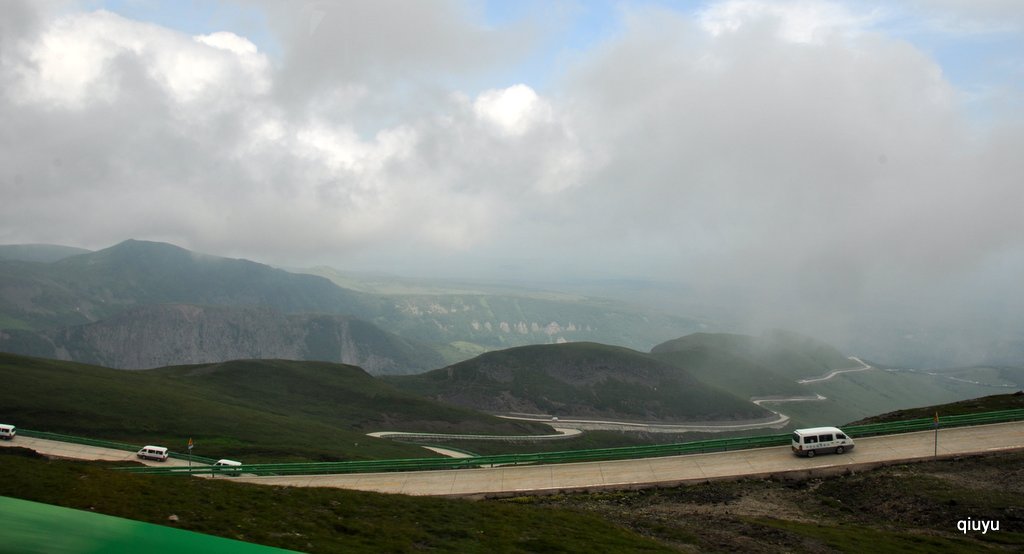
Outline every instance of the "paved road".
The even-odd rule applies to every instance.
[[[524,441],[533,442],[537,441],[560,440],[573,437],[582,434],[580,430],[572,428],[563,428],[553,427],[557,434],[549,435],[489,435],[413,432],[391,431],[384,431],[367,433],[367,435],[377,438],[424,438],[458,440],[506,441]],[[528,420],[546,423],[553,423],[548,420]],[[525,419],[523,418],[507,418],[511,419]]]
[[[919,460],[933,457],[934,432],[925,432],[857,439],[855,449],[843,455],[821,455],[811,459],[794,457],[788,446],[718,453],[635,460],[530,466],[510,466],[464,470],[338,475],[240,478],[235,480],[266,484],[295,486],[332,487],[411,495],[464,496],[504,495],[531,492],[612,488],[630,488],[658,484],[665,485],[719,478],[767,475],[794,472],[838,470],[876,465],[885,462]],[[938,454],[942,456],[1024,448],[1024,421],[1001,424],[939,430]]]
[[[626,422],[607,420],[559,419],[557,424],[568,426],[577,431],[610,430],[657,433],[715,432],[753,430],[764,428],[781,428],[789,422],[789,416],[773,411],[773,417],[753,422],[739,423],[700,422],[687,424],[673,423]],[[549,416],[513,416],[501,415],[501,418],[553,424]]]
[[[861,364],[861,367],[857,367],[844,369],[835,370],[821,377],[804,379],[797,380],[797,384],[806,384],[830,380],[831,379],[836,376],[843,373],[858,372],[873,369],[875,368],[867,364],[860,359],[852,356],[848,358]]]
[[[232,480],[272,485],[330,487],[414,495],[461,496],[503,495],[564,490],[579,490],[667,485],[711,479],[820,471],[839,471],[891,462],[918,460],[933,457],[934,435],[932,431],[858,439],[854,450],[842,455],[822,455],[811,459],[794,457],[788,446],[707,454],[644,459],[535,466],[510,466],[465,470],[335,475],[271,477],[242,477]],[[1000,424],[939,430],[938,450],[940,456],[1018,449],[1024,449],[1024,421]],[[23,446],[48,455],[89,460],[135,461],[134,453],[23,437],[19,437],[12,442],[0,440],[0,446]],[[185,461],[170,459],[167,465],[186,465]]]
[[[136,457],[135,452],[55,441],[21,436],[17,436],[13,441],[0,441],[0,447],[22,447],[31,449],[46,455],[63,458],[86,460],[117,461],[133,461],[160,467],[169,466],[188,466],[188,461],[170,458],[165,462],[157,462],[149,460],[140,460]]]

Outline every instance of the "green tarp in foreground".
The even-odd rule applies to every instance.
[[[9,553],[80,554],[102,553],[106,554],[152,552],[177,552],[193,554],[218,554],[225,553],[258,554],[284,553],[290,551],[121,518],[0,496],[0,552]]]

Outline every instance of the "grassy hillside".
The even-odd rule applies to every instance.
[[[822,375],[833,369],[856,367],[856,363],[846,358],[832,347],[809,338],[782,332],[772,332],[759,337],[743,335],[697,333],[657,345],[650,351],[655,358],[685,369],[701,381],[730,391],[745,397],[808,394],[807,389],[797,384],[797,379]]]
[[[921,406],[930,406],[989,395],[1002,389],[958,381],[919,372],[876,370],[842,374],[831,380],[804,385],[807,394],[819,394],[827,398],[823,401],[813,402],[798,402],[778,404],[777,408],[792,417],[797,426],[835,425],[858,420],[877,414]]]
[[[487,353],[467,361],[420,375],[388,377],[387,381],[405,389],[453,404],[499,413],[516,412],[643,421],[695,421],[752,419],[769,415],[765,411],[742,399],[699,382],[684,370],[659,361],[648,355],[624,348],[591,343],[568,343],[556,345],[528,346]]]
[[[0,420],[26,428],[137,443],[163,444],[180,450],[190,436],[197,440],[196,454],[215,458],[225,457],[247,461],[298,459],[327,460],[420,457],[430,454],[425,450],[365,436],[365,432],[383,430],[503,434],[549,433],[551,428],[538,424],[510,422],[468,410],[444,405],[399,390],[377,380],[356,367],[320,362],[242,361],[131,372],[73,363],[0,354]]]
[[[109,464],[41,460],[15,448],[1,448],[0,453],[0,495],[76,508],[287,549],[316,553],[357,552],[414,552],[426,550],[446,552],[672,552],[670,548],[593,515],[563,509],[380,494],[321,488],[271,487],[231,482],[227,479],[174,478],[125,474],[108,470]],[[9,530],[0,525],[0,541]],[[167,521],[170,514],[178,516],[178,522]]]
[[[849,425],[856,425],[876,423],[922,418],[932,418],[938,412],[941,422],[941,417],[947,416],[1017,409],[1024,409],[1024,391],[1019,391],[1010,394],[994,395],[970,399],[944,404],[899,410],[858,420]]]

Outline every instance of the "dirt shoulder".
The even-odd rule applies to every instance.
[[[503,502],[537,504],[590,512],[683,551],[812,552],[906,551],[1021,551],[1024,539],[1024,451],[885,467],[865,472],[801,480],[765,479],[706,483],[667,489],[565,495],[508,499]],[[974,531],[969,527],[983,522],[998,522],[999,530]],[[957,527],[968,527],[966,534]]]

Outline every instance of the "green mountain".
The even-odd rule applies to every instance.
[[[171,303],[222,306],[266,306],[287,314],[302,313],[342,314],[356,316],[374,314],[377,301],[366,295],[340,288],[324,278],[295,274],[250,261],[198,254],[169,244],[130,240],[103,250],[69,257],[50,263],[0,260],[0,311],[8,328],[44,329],[83,324],[102,320],[139,305]]]
[[[820,376],[831,370],[858,366],[833,347],[815,340],[787,332],[775,331],[758,337],[743,335],[697,333],[656,345],[651,351],[652,356],[661,361],[684,369],[700,381],[732,392],[745,397],[792,395],[797,396],[810,394],[808,389],[797,384],[797,379]]]
[[[660,361],[649,355],[624,348],[591,343],[569,343],[554,345],[526,346],[487,353],[455,365],[418,375],[387,377],[388,382],[444,402],[496,413],[537,413],[565,417],[614,419],[638,421],[699,421],[752,419],[768,416],[766,411],[733,395],[700,382],[684,370]]]
[[[180,449],[191,436],[198,445],[195,454],[211,457],[225,457],[247,461],[295,459],[355,459],[419,457],[429,454],[424,450],[366,436],[367,432],[385,430],[519,435],[551,433],[550,428],[541,424],[508,421],[461,408],[444,405],[398,389],[367,374],[361,368],[333,363],[257,360],[183,366],[131,372],[75,363],[0,354],[0,420],[25,428],[135,443],[161,444]]]
[[[337,362],[360,366],[372,374],[421,372],[444,365],[441,356],[431,348],[386,332],[371,324],[351,317],[332,315],[286,315],[267,307],[198,306],[175,304],[157,304],[130,308],[110,318],[94,323],[46,331],[0,330],[0,351],[46,358],[70,360],[122,369],[142,369],[190,363],[208,363],[239,359],[287,359]]]

